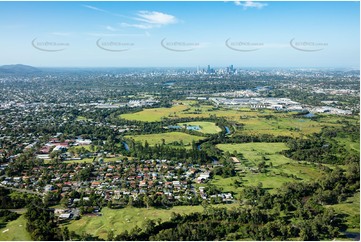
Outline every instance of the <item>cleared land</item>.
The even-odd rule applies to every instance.
[[[126,136],[124,137],[134,139],[135,141],[139,141],[143,143],[144,145],[145,141],[147,141],[149,145],[161,144],[163,139],[165,140],[165,144],[170,144],[174,142],[178,142],[182,141],[185,147],[186,147],[191,145],[193,140],[197,142],[198,141],[204,138],[199,136],[191,135],[185,133],[179,132],[168,132],[170,133],[150,134],[144,135]]]
[[[5,227],[0,230],[0,240],[3,241],[27,241],[31,240],[31,238],[29,234],[26,230],[26,220],[23,214],[19,218],[13,221],[8,222]]]
[[[216,126],[216,124],[212,122],[188,122],[186,123],[178,123],[179,126],[184,127],[184,125],[193,126],[199,126],[201,129],[197,131],[206,134],[214,134],[222,131],[222,129],[220,127]]]

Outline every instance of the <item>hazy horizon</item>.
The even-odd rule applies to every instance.
[[[37,68],[52,69],[52,68],[57,69],[62,69],[60,68],[69,69],[109,69],[148,69],[192,69],[207,69],[208,64],[200,66],[38,66],[30,65],[22,63],[12,63],[8,64],[4,64],[0,66],[9,66],[22,65],[29,66]],[[272,66],[257,66],[259,67],[251,66],[236,66],[232,65],[237,69],[257,69],[255,70],[262,69],[304,69],[327,70],[339,69],[343,70],[345,69],[360,70],[360,67],[316,67],[306,66],[294,67],[290,66],[290,67],[284,66],[286,67]],[[221,66],[215,66],[209,65],[213,68],[219,69],[228,67],[233,64]]]

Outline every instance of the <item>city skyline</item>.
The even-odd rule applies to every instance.
[[[6,34],[2,38],[0,65],[20,63],[40,67],[193,67],[210,65],[216,67],[232,64],[236,67],[270,67],[359,68],[360,60],[359,2],[237,2],[60,2],[0,2],[0,31]]]

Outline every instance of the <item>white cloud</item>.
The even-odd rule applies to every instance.
[[[261,9],[269,4],[266,3],[257,2],[249,1],[234,1],[235,5],[239,6],[243,6],[243,9],[252,8],[253,8]]]
[[[144,24],[134,24],[124,23],[119,24],[123,27],[131,27],[141,29],[151,29],[156,27],[160,27],[160,25]]]
[[[82,5],[83,7],[96,11],[107,13],[113,15],[113,16],[122,17],[128,18],[129,17],[119,14],[113,13],[109,11],[93,6],[89,5]]]
[[[159,12],[153,11],[139,11],[137,15],[141,18],[134,18],[137,20],[151,24],[155,24],[164,25],[177,23],[178,21],[175,16]]]
[[[103,9],[98,8],[90,5],[82,5],[85,7],[92,10],[103,12],[107,13],[109,12]]]
[[[106,10],[90,5],[81,5],[84,7],[92,10],[106,13],[110,14],[114,16],[130,19],[138,21],[134,23],[128,23],[124,22],[119,24],[123,27],[127,27],[141,29],[147,30],[145,29],[159,28],[166,25],[173,24],[179,22],[177,18],[175,16],[168,14],[160,12],[154,11],[139,11],[137,12],[135,17],[125,16],[126,15],[115,14]],[[105,26],[105,29],[109,31],[113,31],[114,32],[119,30],[111,26]]]
[[[133,19],[139,21],[136,23],[121,23],[121,26],[126,27],[131,27],[141,29],[146,29],[159,28],[166,25],[173,24],[179,22],[177,18],[175,16],[155,11],[139,11],[136,15],[138,16],[133,18]]]

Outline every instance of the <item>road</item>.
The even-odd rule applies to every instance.
[[[13,190],[19,192],[27,193],[37,195],[43,197],[44,195],[45,194],[41,193],[25,189],[21,189],[12,187],[8,187],[1,184],[0,183],[0,187],[7,188],[5,189]]]

